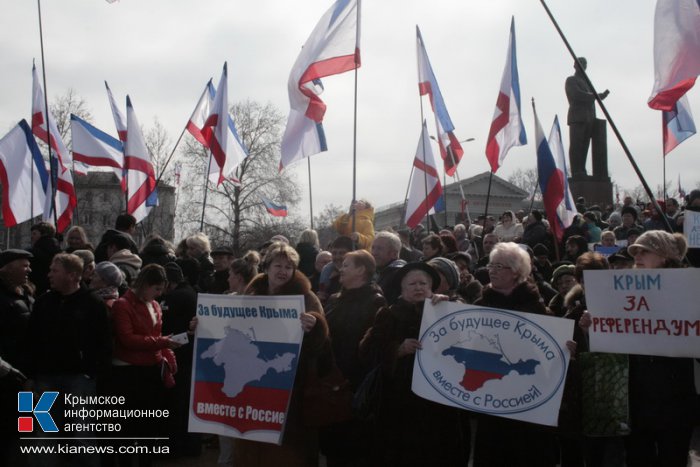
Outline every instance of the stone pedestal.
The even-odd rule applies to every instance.
[[[569,186],[575,201],[580,195],[585,198],[587,207],[596,204],[603,210],[605,206],[613,204],[613,190],[612,183],[609,177],[581,176],[574,178],[569,178]]]

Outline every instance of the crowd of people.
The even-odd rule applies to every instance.
[[[374,230],[374,212],[370,202],[358,201],[334,223],[338,236],[322,246],[314,229],[301,232],[296,243],[278,234],[256,250],[237,255],[227,244],[213,248],[205,233],[192,234],[175,245],[154,234],[139,248],[133,239],[134,218],[123,213],[94,247],[80,225],[67,230],[62,246],[52,224],[41,222],[31,227],[31,247],[0,251],[0,465],[150,465],[152,455],[126,456],[21,456],[18,449],[16,392],[53,390],[78,396],[124,395],[132,408],[169,409],[169,420],[152,419],[124,424],[120,437],[167,437],[170,441],[170,456],[199,456],[205,441],[219,444],[219,465],[252,466],[316,466],[322,454],[328,467],[346,466],[467,465],[472,458],[474,466],[686,466],[692,429],[699,423],[692,359],[629,355],[629,433],[592,433],[584,431],[582,386],[586,375],[576,358],[589,351],[587,335],[591,317],[586,312],[583,271],[592,269],[667,268],[699,267],[697,249],[689,250],[682,234],[684,212],[674,199],[660,203],[675,233],[666,232],[664,219],[627,198],[617,210],[588,206],[579,198],[579,215],[558,241],[541,212],[505,211],[497,220],[488,215],[453,227]],[[419,332],[425,300],[459,302],[575,320],[575,333],[569,345],[571,360],[557,428],[459,410],[422,399],[411,391],[414,356],[420,349]],[[281,446],[223,437],[205,440],[201,435],[187,432],[193,345],[174,338],[196,328],[197,293],[304,296],[305,310],[300,319],[304,337]],[[305,417],[304,385],[337,365],[354,392],[365,386],[369,374],[380,373],[382,384],[373,412],[321,427],[311,427]],[[700,211],[700,190],[694,190],[685,200],[684,210]]]

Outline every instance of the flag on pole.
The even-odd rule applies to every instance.
[[[654,58],[655,80],[651,96],[647,104],[652,108],[659,110],[672,111],[674,103],[694,85],[697,77],[700,73],[700,2],[696,0],[657,0],[654,23]]]
[[[520,91],[516,55],[516,44],[514,22],[514,18],[512,18],[509,43],[506,62],[498,96],[496,106],[489,133],[486,150],[486,155],[491,167],[492,172],[495,173],[501,165],[511,147],[525,145],[527,141],[525,130],[522,120],[521,113]]]
[[[431,103],[431,107],[434,112],[438,138],[437,139],[440,150],[440,155],[444,162],[445,173],[449,176],[453,176],[463,155],[463,150],[457,138],[454,134],[454,126],[448,112],[435,76],[432,69],[419,28],[416,25],[417,43],[418,69],[419,83],[419,92],[421,96],[428,94]]]
[[[128,171],[127,212],[135,217],[137,222],[142,221],[149,213],[152,206],[157,205],[153,200],[153,195],[156,190],[156,180],[155,173],[146,144],[129,96],[127,96],[127,140],[125,146],[125,167]]]
[[[2,206],[3,222],[6,227],[12,227],[42,214],[46,195],[46,188],[49,183],[49,176],[46,170],[43,158],[31,132],[29,125],[25,120],[22,120],[0,140],[0,183],[2,187]]]
[[[429,138],[425,121],[422,126],[422,130],[413,164],[414,168],[410,182],[405,218],[406,225],[411,228],[416,227],[433,209],[437,210],[437,206],[441,201],[443,192]]]
[[[280,170],[298,160],[328,150],[322,124],[327,105],[319,98],[323,88],[319,79],[360,67],[360,0],[336,0],[329,10],[323,15],[303,47],[291,71],[288,82],[290,112],[281,145]]]
[[[273,203],[268,199],[261,195],[260,194],[260,198],[267,212],[276,217],[286,217],[288,213],[286,205],[278,205]]]
[[[188,132],[199,142],[206,147],[209,147],[210,130],[205,124],[211,112],[213,105],[216,92],[211,78],[206,85],[204,90],[186,126]]]
[[[56,229],[58,233],[64,232],[69,226],[71,222],[74,209],[77,205],[77,198],[74,187],[72,175],[70,169],[63,169],[57,165],[55,184],[55,189],[54,191],[54,180],[52,176],[48,176],[48,182],[46,188],[46,195],[42,219],[48,222],[52,222],[54,217],[52,198],[52,194],[55,191]]]
[[[72,149],[74,161],[79,161],[89,166],[110,167],[117,169],[120,173],[124,165],[123,144],[118,140],[88,123],[74,114],[71,114]]]
[[[568,182],[569,172],[567,165],[567,158],[564,149],[558,118],[556,115],[549,136],[549,146],[555,161],[556,167],[563,173],[564,191],[564,197],[557,209],[557,214],[558,220],[564,229],[568,228],[573,222],[578,212],[576,208],[573,196]]]
[[[224,63],[222,74],[216,92],[211,110],[205,124],[206,129],[201,133],[208,136],[208,146],[212,153],[213,158],[216,162],[216,166],[212,165],[209,175],[212,182],[215,178],[217,185],[231,175],[238,165],[247,157],[247,153],[241,142],[228,111],[227,63]]]
[[[34,64],[32,69],[33,77],[32,108],[32,131],[34,135],[42,141],[50,146],[53,153],[58,159],[61,169],[71,168],[72,162],[71,155],[63,142],[58,130],[54,119],[50,112],[46,110],[44,94],[35,65]],[[48,113],[49,131],[47,131],[47,127],[45,119]]]
[[[683,189],[681,185],[681,181],[680,174],[678,176],[678,192],[679,196],[681,199],[685,198],[686,194],[685,190]]]
[[[564,174],[557,166],[548,142],[545,137],[535,109],[533,100],[533,110],[535,121],[535,132],[537,156],[538,176],[540,189],[542,194],[545,211],[553,232],[557,239],[561,240],[563,236],[563,229],[559,219],[557,210],[559,206],[564,199]]]
[[[119,140],[122,142],[125,142],[127,137],[127,127],[126,120],[117,105],[110,88],[106,80],[105,81],[105,85],[113,117],[117,131]]]
[[[684,95],[673,105],[673,109],[669,112],[663,110],[662,115],[663,145],[664,156],[685,140],[696,133],[696,129],[687,97],[688,96]]]

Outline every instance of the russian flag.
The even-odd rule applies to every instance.
[[[558,118],[556,115],[549,136],[549,146],[555,161],[557,168],[563,173],[564,187],[564,197],[557,210],[558,220],[561,224],[563,229],[568,228],[573,223],[574,219],[578,213],[575,204],[568,182],[569,173],[567,165],[567,158],[564,149]]]
[[[49,184],[49,175],[46,170],[43,158],[26,120],[22,120],[0,140],[0,183],[2,187],[2,208],[3,222],[6,227],[12,227],[42,214],[46,195],[46,189]]]
[[[664,156],[685,140],[696,133],[696,129],[687,98],[684,94],[673,106],[673,109],[669,112],[663,110],[662,114],[663,148]]]
[[[304,45],[290,73],[288,84],[290,112],[281,145],[280,170],[298,160],[327,150],[322,124],[327,105],[318,97],[324,89],[320,84],[320,78],[345,72],[360,67],[359,43],[360,39],[360,0],[336,0],[333,5],[322,17]]]
[[[71,113],[71,127],[73,158],[89,166],[110,167],[121,170],[124,164],[123,145],[119,140],[102,131],[75,115]]]
[[[694,85],[697,77],[700,73],[700,0],[657,0],[654,23],[654,57],[655,79],[654,86],[648,104],[651,108],[666,111],[672,111],[674,103]]]
[[[557,209],[564,199],[564,195],[565,185],[563,172],[558,168],[548,142],[545,137],[533,103],[533,111],[535,119],[535,124],[537,155],[537,160],[539,183],[543,198],[543,202],[547,216],[551,223],[552,230],[558,240],[561,240],[563,233],[563,229],[558,217]]]
[[[268,199],[261,195],[260,194],[260,198],[268,213],[269,213],[273,216],[278,217],[286,217],[288,213],[286,205],[278,205],[273,203]]]
[[[514,18],[512,18],[509,43],[506,62],[498,96],[495,110],[487,141],[486,154],[493,173],[498,170],[511,147],[525,145],[527,141],[525,130],[522,120],[519,81],[516,56],[516,45],[514,23]]]
[[[441,156],[444,162],[445,173],[449,176],[453,176],[462,157],[464,152],[457,138],[454,134],[454,126],[448,112],[441,92],[431,66],[419,28],[416,25],[419,86],[419,92],[421,96],[428,94],[431,103],[431,107],[434,112],[438,136],[438,142]]]
[[[424,120],[421,134],[413,164],[414,168],[410,182],[405,218],[406,225],[411,228],[416,227],[429,213],[444,210],[443,197],[443,192],[435,160],[430,143],[426,124]]]

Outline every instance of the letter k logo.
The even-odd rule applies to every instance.
[[[33,392],[18,392],[18,412],[23,413],[33,413],[33,414],[43,432],[57,432],[59,431],[49,412],[58,396],[59,393],[54,391],[46,391],[40,397],[35,407],[33,401]],[[29,417],[18,417],[18,432],[33,432],[33,419],[30,415]]]

